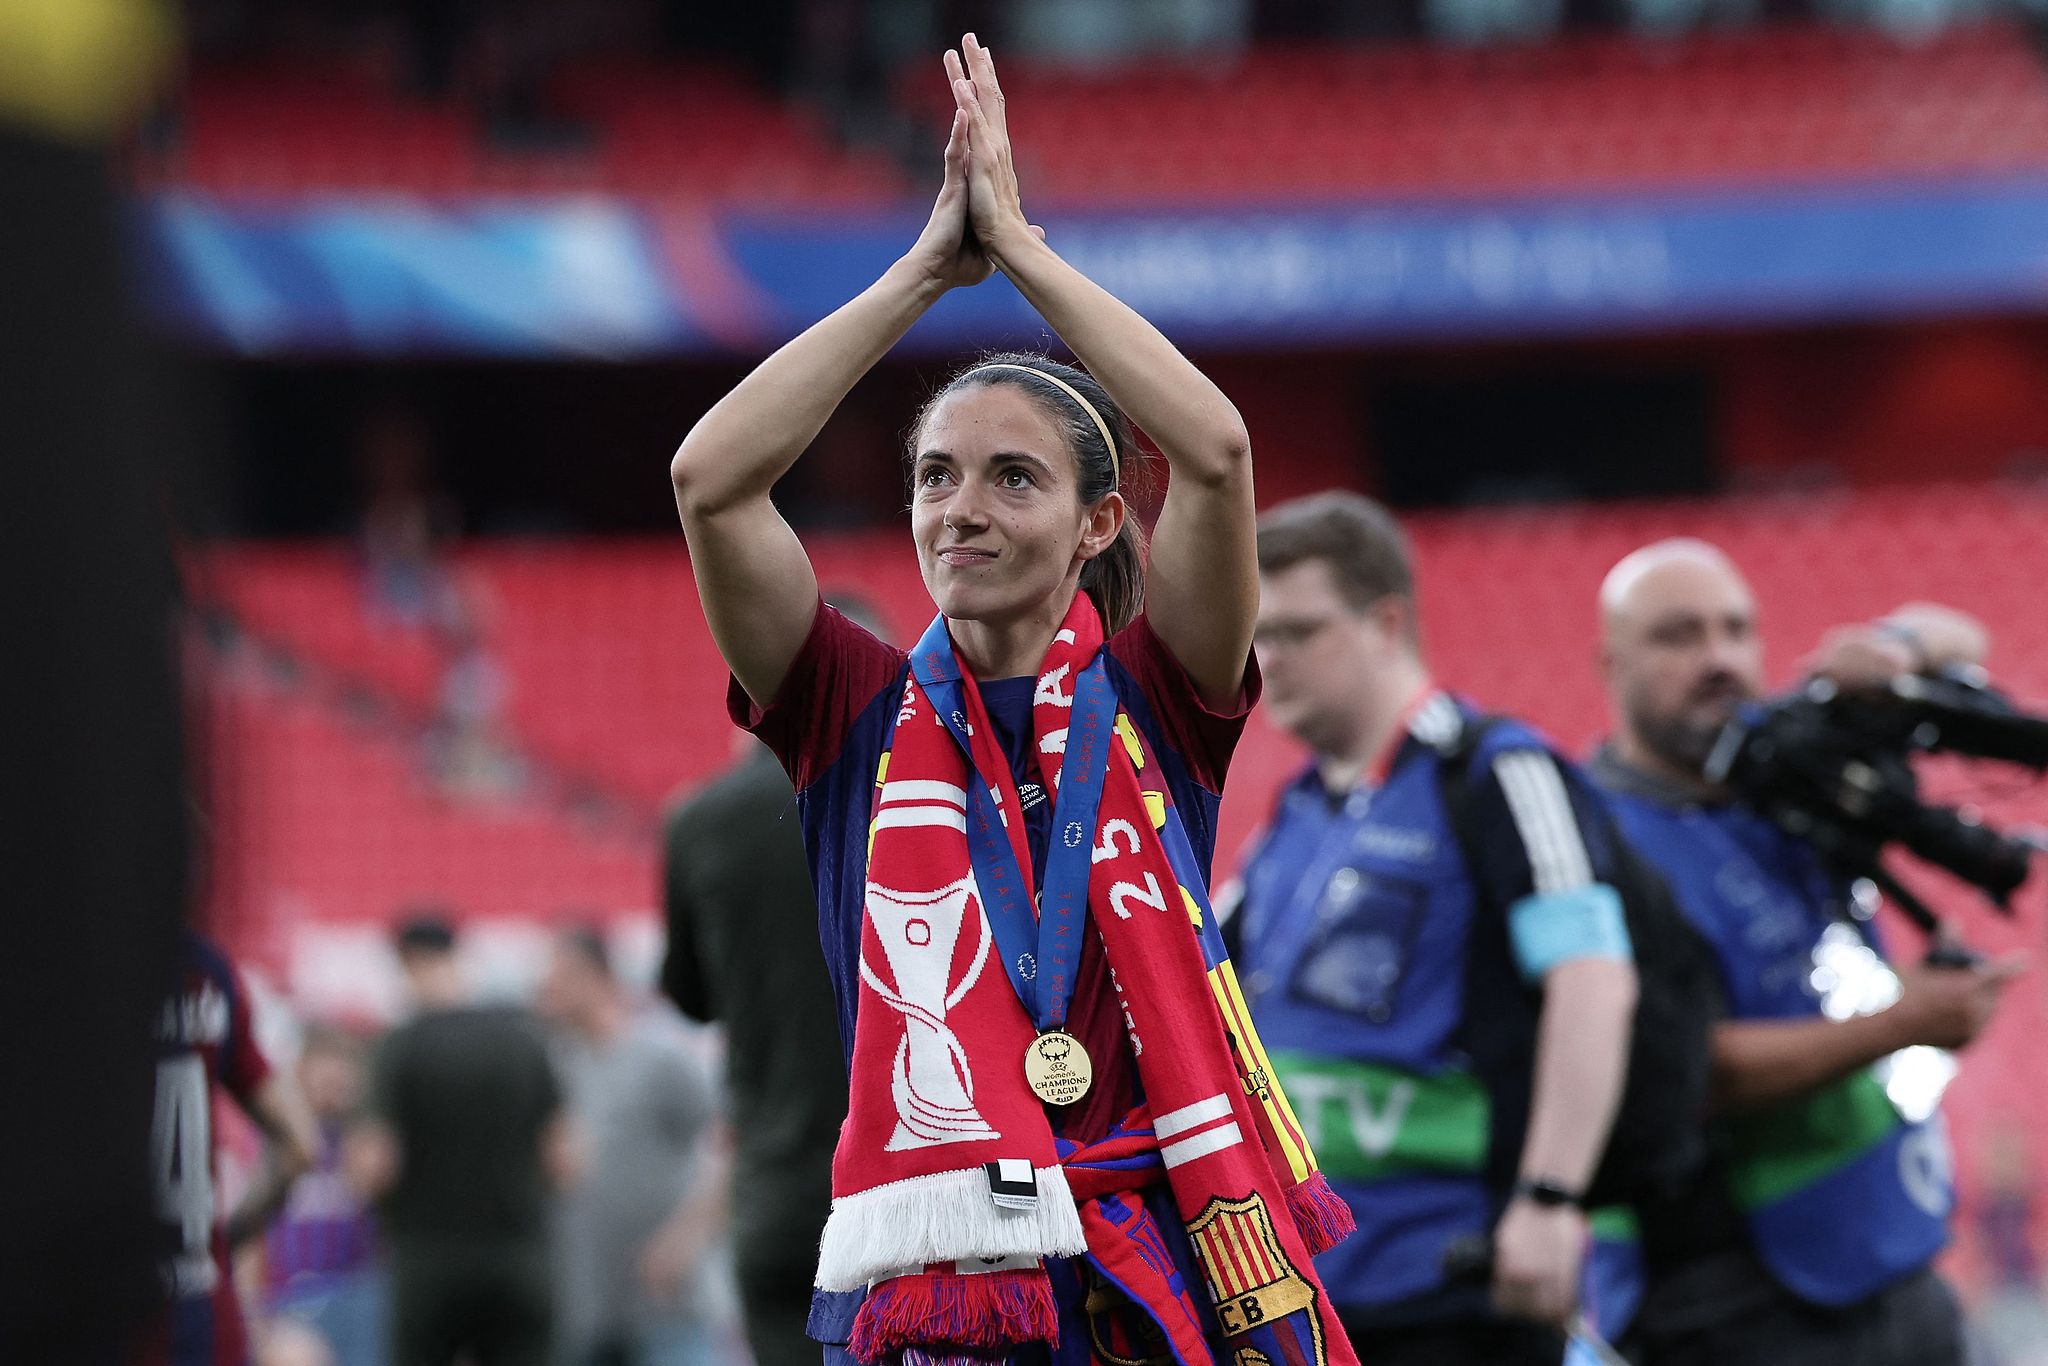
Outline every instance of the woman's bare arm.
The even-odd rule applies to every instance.
[[[1220,707],[1235,699],[1242,683],[1257,604],[1256,528],[1249,439],[1243,420],[1226,396],[1143,317],[1061,259],[1030,226],[1022,210],[1011,158],[1003,96],[988,52],[970,34],[963,42],[964,58],[947,53],[957,104],[969,117],[968,187],[970,221],[990,257],[1168,460],[1168,492],[1154,530],[1146,608],[1153,628],[1190,674],[1205,699]]]
[[[992,268],[966,231],[965,115],[957,115],[945,155],[945,180],[929,221],[914,247],[867,290],[772,354],[697,422],[671,460],[671,477],[703,608],[718,647],[743,689],[761,706],[772,702],[810,629],[818,600],[818,582],[805,550],[770,498],[771,487],[790,469],[854,385],[948,289],[986,279]]]

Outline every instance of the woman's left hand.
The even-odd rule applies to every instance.
[[[969,222],[978,243],[1000,268],[1006,250],[1028,240],[1044,240],[1044,230],[1029,223],[1022,208],[1005,113],[1005,98],[998,83],[992,58],[971,32],[964,37],[959,51],[947,51],[944,60],[958,108],[967,116],[969,145],[967,163]]]

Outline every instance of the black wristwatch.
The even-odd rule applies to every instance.
[[[1549,1207],[1567,1206],[1577,1208],[1583,1207],[1583,1193],[1548,1177],[1537,1177],[1519,1179],[1513,1188],[1513,1194],[1518,1198],[1525,1198],[1540,1206]]]

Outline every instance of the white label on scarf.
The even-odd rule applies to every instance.
[[[1024,1159],[1000,1159],[984,1164],[992,1200],[1000,1208],[1023,1211],[1035,1210],[1039,1202],[1036,1173],[1029,1161]]]

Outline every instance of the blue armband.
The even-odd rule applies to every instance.
[[[1555,966],[1571,959],[1588,958],[1633,961],[1632,947],[1620,895],[1613,887],[1598,882],[1572,888],[1531,894],[1515,902],[1508,910],[1509,933],[1518,967],[1527,981],[1537,983]]]

